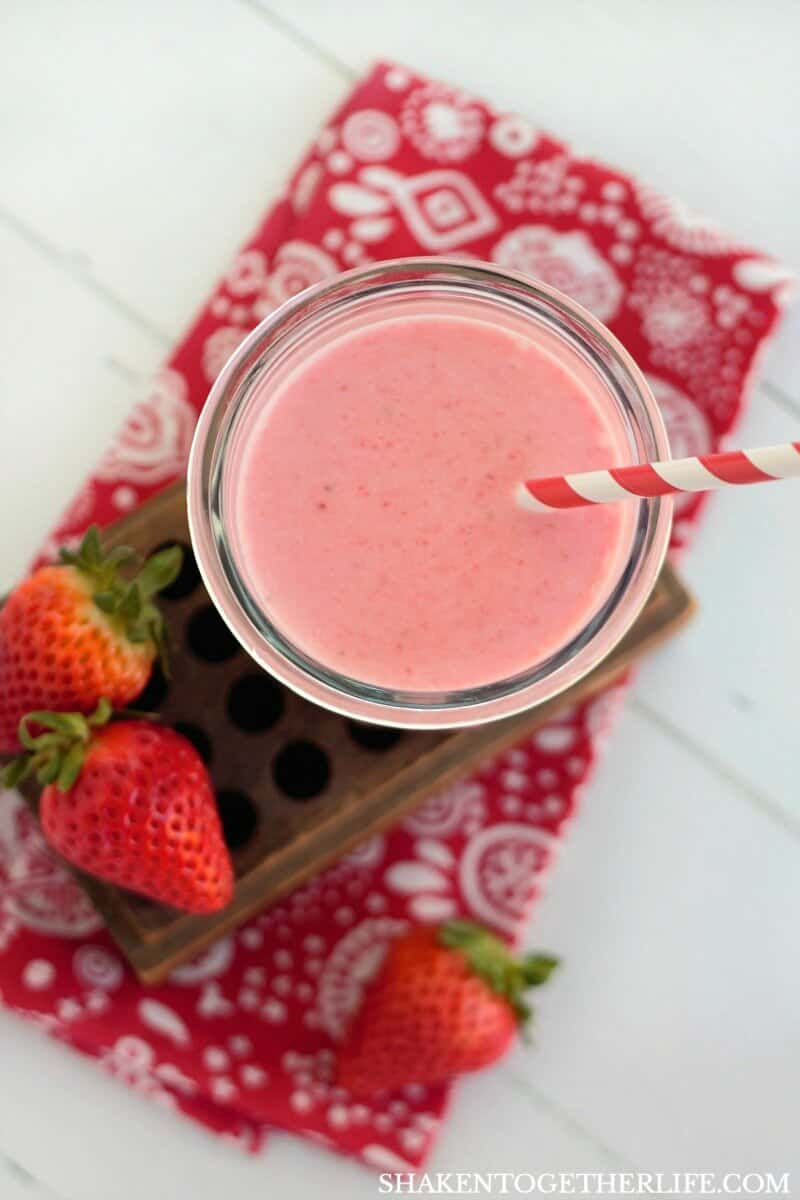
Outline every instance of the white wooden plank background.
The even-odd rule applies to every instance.
[[[304,145],[353,76],[377,56],[398,57],[491,97],[709,212],[736,233],[800,268],[797,54],[800,8],[791,0],[674,0],[669,6],[632,0],[565,0],[554,6],[519,0],[303,0],[72,0],[5,0],[0,55],[0,492],[6,517],[0,527],[0,589],[13,580],[235,248],[260,216]],[[647,665],[551,882],[529,938],[560,949],[566,966],[541,999],[537,1045],[462,1087],[432,1166],[440,1170],[800,1169],[795,1120],[800,1045],[797,1021],[800,803],[796,787],[798,621],[797,495],[786,486],[715,498],[685,569],[703,604],[695,625]],[[1,1016],[0,1118],[0,1196],[5,1200],[211,1196],[372,1197],[376,1184],[361,1168],[277,1135],[263,1159],[248,1160],[180,1119],[161,1113],[11,1017]],[[800,417],[800,313],[794,313],[767,360],[741,437],[754,443],[796,436]]]

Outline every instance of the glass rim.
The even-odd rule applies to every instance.
[[[353,719],[406,728],[433,729],[472,725],[511,715],[546,701],[580,680],[611,652],[630,627],[650,596],[668,547],[672,508],[671,497],[639,501],[628,560],[611,593],[572,639],[546,659],[514,677],[450,693],[408,692],[375,686],[337,672],[300,651],[271,621],[248,590],[226,536],[222,496],[226,448],[256,379],[274,357],[294,332],[317,318],[334,316],[354,301],[383,301],[394,295],[423,294],[432,286],[447,287],[453,295],[478,297],[486,306],[512,304],[516,313],[556,323],[556,336],[578,343],[645,444],[640,460],[669,458],[669,443],[659,408],[643,374],[621,344],[593,315],[553,288],[520,273],[472,260],[427,257],[389,260],[348,271],[307,288],[270,313],[237,347],[215,380],[197,424],[190,453],[187,483],[189,529],[198,566],[210,598],[240,644],[262,668],[308,700]],[[596,343],[614,366],[613,373],[592,348]]]

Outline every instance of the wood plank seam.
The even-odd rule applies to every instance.
[[[603,1155],[618,1171],[635,1171],[643,1169],[635,1164],[560,1105],[539,1087],[533,1085],[525,1075],[517,1073],[512,1064],[504,1062],[498,1066],[518,1093],[526,1099],[535,1109],[542,1110],[568,1134],[585,1142],[588,1148]]]
[[[8,233],[18,237],[48,262],[117,316],[126,320],[140,332],[150,337],[162,348],[168,350],[174,346],[175,338],[160,327],[87,270],[76,268],[74,255],[79,252],[65,248],[61,248],[5,207],[0,207],[0,223]]]
[[[759,789],[737,769],[731,768],[712,751],[704,747],[662,713],[634,694],[629,702],[631,709],[646,720],[663,736],[676,743],[697,761],[735,790],[741,798],[747,800],[753,807],[794,838],[800,838],[800,821],[767,794]]]
[[[336,54],[320,44],[303,31],[292,24],[281,15],[277,14],[259,0],[238,0],[239,4],[253,13],[268,24],[274,31],[300,49],[315,57],[323,64],[335,70],[345,79],[353,83],[358,77],[359,72],[340,59]]]

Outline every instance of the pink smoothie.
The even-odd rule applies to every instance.
[[[361,681],[390,688],[430,692],[462,689],[498,681],[529,669],[568,642],[584,626],[618,580],[633,538],[631,505],[612,505],[541,515],[522,510],[514,498],[520,478],[629,462],[631,456],[601,384],[557,347],[490,322],[465,316],[423,315],[383,320],[344,336],[312,355],[262,406],[244,440],[232,495],[232,519],[239,556],[255,598],[286,637],[319,663]]]

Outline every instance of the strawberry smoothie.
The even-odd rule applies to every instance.
[[[338,337],[295,368],[257,409],[237,462],[229,515],[238,559],[252,595],[277,628],[302,652],[337,673],[387,689],[435,694],[477,687],[530,671],[576,636],[610,595],[630,554],[636,505],[609,505],[538,515],[520,508],[514,489],[523,478],[631,462],[627,438],[599,377],[555,339],[478,318],[443,312],[381,320]]]

